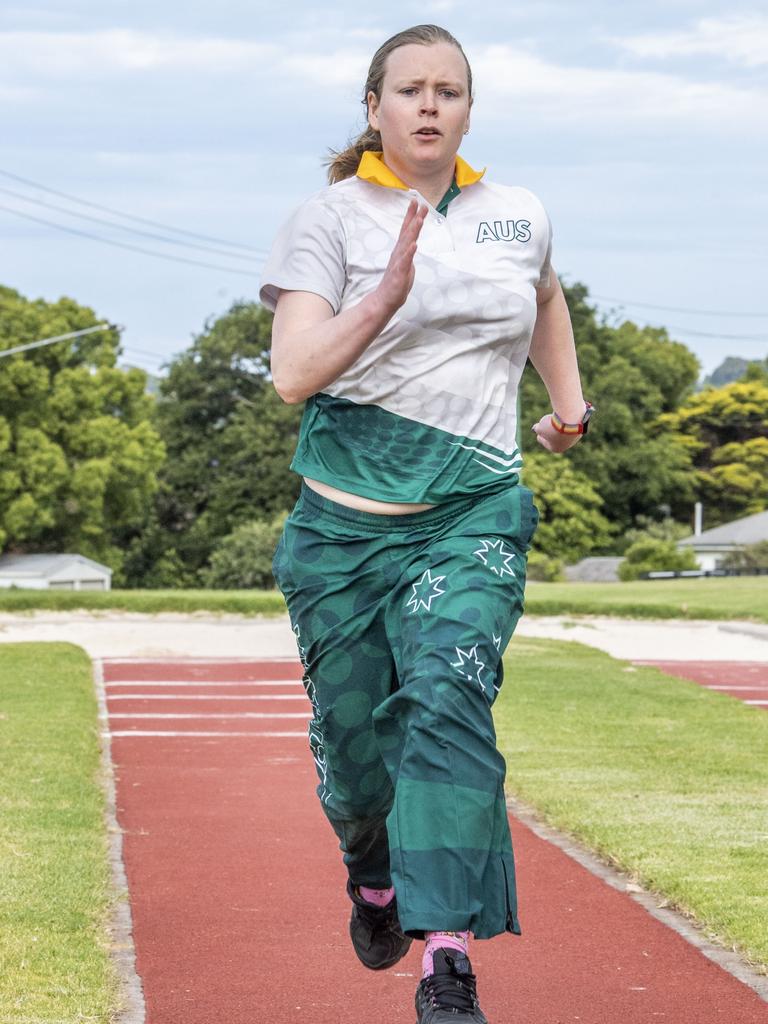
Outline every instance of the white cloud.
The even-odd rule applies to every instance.
[[[354,96],[361,90],[372,54],[370,45],[361,41],[360,30],[333,36],[333,49],[300,35],[267,42],[245,39],[212,38],[119,29],[78,33],[30,32],[0,32],[0,89],[20,90],[33,89],[32,97],[41,97],[53,81],[58,92],[72,82],[156,72],[158,95],[163,93],[162,74],[167,74],[169,95],[177,87],[180,74],[236,75],[246,89],[252,77],[268,77],[276,93],[292,85],[315,88],[315,93],[344,91]],[[694,81],[679,74],[631,69],[568,67],[545,60],[521,44],[473,46],[470,53],[478,96],[475,118],[502,118],[508,124],[517,107],[522,113],[545,116],[553,123],[580,118],[622,123],[679,121],[702,118],[732,121],[746,116],[764,120],[768,106],[766,90],[717,81]]]
[[[695,117],[735,119],[740,116],[765,118],[768,107],[768,94],[757,89],[736,87],[718,81],[702,82],[688,80],[679,75],[657,72],[559,66],[504,44],[475,50],[472,61],[478,96],[476,116],[484,102],[491,100],[497,113],[502,109],[513,112],[517,104],[525,111],[544,112],[555,118],[591,117],[620,120],[624,124],[637,120],[666,122]]]
[[[132,30],[116,29],[90,32],[36,32],[32,31],[0,32],[0,63],[6,76],[13,72],[31,72],[42,77],[82,74],[86,75],[155,69],[168,70],[246,70],[258,62],[273,60],[282,48],[272,44],[232,39],[183,37],[173,34],[153,34]]]
[[[613,38],[609,40],[640,57],[663,57],[710,55],[724,58],[748,67],[756,67],[768,63],[768,16],[760,14],[700,19],[693,28],[683,32],[663,33],[651,33],[634,36]]]

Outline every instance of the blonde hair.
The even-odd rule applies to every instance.
[[[402,46],[411,44],[428,45],[443,42],[456,46],[464,58],[467,69],[469,102],[472,103],[472,75],[470,65],[460,44],[448,31],[436,25],[427,24],[415,26],[398,33],[386,41],[376,52],[371,62],[364,89],[362,102],[368,112],[368,93],[373,92],[380,101],[387,58],[392,51]],[[339,151],[329,149],[330,157],[324,162],[328,168],[328,181],[332,184],[352,176],[356,173],[362,154],[366,151],[382,151],[381,134],[369,125],[356,140],[349,142],[346,149]]]

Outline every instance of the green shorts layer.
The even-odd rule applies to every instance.
[[[324,498],[304,484],[275,551],[273,570],[287,605],[305,673],[303,681],[314,711],[307,733],[319,776],[318,797],[335,832],[352,882],[378,888],[394,885],[402,929],[420,939],[427,930],[471,930],[476,938],[488,938],[506,931],[519,934],[513,853],[504,791],[505,761],[497,749],[491,708],[503,682],[502,656],[523,609],[526,557],[538,517],[530,491],[520,485],[479,499],[459,499],[422,512],[397,516],[360,512]]]

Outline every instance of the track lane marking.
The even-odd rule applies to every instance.
[[[301,719],[308,720],[312,717],[311,713],[299,712],[277,712],[273,713],[267,712],[215,713],[182,713],[124,713],[110,714],[108,719],[150,719],[154,720],[163,719],[257,719],[271,718]]]
[[[116,731],[105,731],[100,734],[104,737],[198,737],[292,737],[307,739],[307,733],[303,731],[299,732],[281,731],[163,731],[120,730]]]
[[[114,680],[105,682],[105,687],[144,686],[169,687],[226,687],[283,686],[297,687],[301,686],[301,679],[294,679],[290,680],[239,680],[225,681],[193,680]]]
[[[246,695],[174,694],[112,694],[108,696],[110,702],[121,700],[136,700],[140,701],[153,700],[170,700],[179,702],[195,700],[223,701],[228,700],[242,701],[253,700],[285,700],[308,699],[305,694],[295,695],[276,694],[260,695]]]

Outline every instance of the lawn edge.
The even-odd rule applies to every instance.
[[[703,925],[693,916],[675,908],[663,894],[642,887],[628,871],[607,862],[593,849],[584,845],[574,836],[557,829],[547,822],[535,808],[507,792],[506,803],[509,812],[541,839],[557,847],[587,870],[612,888],[630,897],[658,921],[676,932],[705,956],[751,989],[764,1001],[768,1003],[768,967],[764,974],[736,951],[703,934]]]
[[[108,840],[109,861],[111,872],[111,904],[108,937],[109,954],[120,988],[121,1006],[113,1017],[114,1024],[145,1024],[146,1010],[142,983],[137,971],[129,890],[123,859],[122,830],[117,821],[114,770],[111,754],[111,736],[106,725],[108,717],[101,659],[91,659],[93,681],[98,705],[98,720],[101,757],[101,785],[104,798],[104,818]]]

